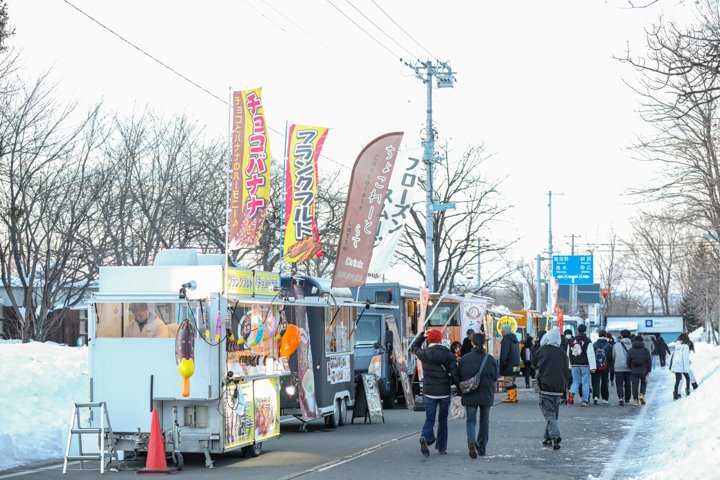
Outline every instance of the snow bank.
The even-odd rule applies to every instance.
[[[73,409],[73,402],[89,401],[88,347],[69,347],[51,343],[28,343],[0,342],[0,470],[32,462],[60,458],[64,456],[70,417]]]
[[[643,463],[648,469],[636,478],[647,480],[710,478],[717,471],[711,467],[720,455],[720,416],[715,411],[720,402],[720,347],[716,347],[694,340],[696,354],[691,354],[692,368],[700,385],[688,398],[684,394],[684,378],[681,387],[683,398],[676,401],[671,400],[674,383],[674,375],[667,375],[667,381],[672,382],[669,389],[665,389],[666,398],[662,401],[655,424],[658,428],[652,428],[653,436],[649,443],[652,447],[649,461]]]

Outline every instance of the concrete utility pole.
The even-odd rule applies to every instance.
[[[571,304],[570,309],[570,314],[574,316],[577,312],[577,285],[571,283],[570,288],[570,300]],[[575,256],[575,238],[580,238],[580,235],[572,234],[570,235],[571,241],[571,255]]]
[[[446,62],[436,61],[436,64],[429,60],[422,63],[413,64],[406,62],[403,63],[415,71],[416,77],[422,80],[426,85],[426,94],[427,98],[425,135],[422,142],[424,148],[423,161],[426,166],[426,222],[425,245],[426,249],[425,266],[426,287],[432,292],[434,288],[433,221],[433,213],[436,209],[433,202],[433,184],[432,180],[433,164],[437,159],[435,155],[435,133],[432,118],[432,78],[436,78],[438,88],[453,88],[455,74]]]
[[[549,271],[548,282],[549,282],[550,278],[552,275],[553,248],[552,239],[552,198],[553,194],[552,190],[547,192],[548,198],[548,217],[549,221],[548,226],[548,249]],[[547,305],[551,304],[550,303],[550,287],[549,283],[548,283],[547,294]],[[561,194],[555,193],[555,195],[563,195]],[[555,312],[550,312],[548,313],[552,314]]]
[[[541,290],[541,262],[544,258],[540,255],[537,255],[536,280],[536,302],[535,309],[539,312],[543,311],[541,304],[542,299]]]

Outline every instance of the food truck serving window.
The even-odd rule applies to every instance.
[[[382,316],[373,314],[371,315],[365,315],[361,316],[354,334],[355,346],[371,346],[380,341]]]
[[[428,320],[427,325],[435,327],[441,327],[447,324],[449,326],[459,326],[459,311],[457,302],[442,301],[435,309],[431,316]],[[453,315],[452,319],[448,322],[450,315]],[[428,307],[431,312],[433,307]]]
[[[196,305],[189,308],[187,304],[135,302],[131,303],[95,303],[97,321],[96,338],[175,338],[180,323],[186,318],[200,318],[200,308]]]
[[[344,308],[332,307],[326,316],[326,324],[325,333],[326,343],[325,347],[327,353],[347,353],[351,352],[351,345],[350,332],[357,316],[354,308]]]

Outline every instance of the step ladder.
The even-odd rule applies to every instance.
[[[68,461],[79,461],[83,471],[85,461],[100,461],[100,473],[104,474],[107,464],[113,459],[118,459],[112,430],[105,402],[96,402],[92,403],[74,403],[74,409],[71,419],[66,452],[63,468],[63,474],[67,473]],[[83,435],[97,435],[97,453],[84,453],[83,448]],[[70,455],[74,435],[77,435],[78,455]],[[99,413],[99,427],[94,427],[95,417],[95,412]],[[87,411],[87,419],[81,418],[81,411]]]

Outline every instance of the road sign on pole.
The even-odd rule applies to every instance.
[[[456,208],[456,203],[452,202],[451,203],[439,204],[431,204],[429,209],[433,212],[445,210],[452,210]]]
[[[593,283],[593,255],[555,255],[553,258],[553,276],[557,279],[559,284],[564,285],[585,285]]]

